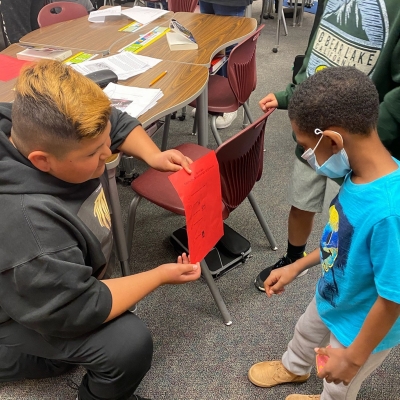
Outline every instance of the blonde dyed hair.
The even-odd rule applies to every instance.
[[[15,87],[15,99],[12,110],[12,138],[18,149],[25,155],[35,150],[49,151],[60,158],[75,144],[83,139],[89,139],[94,138],[104,132],[111,115],[111,106],[110,101],[99,86],[70,67],[57,61],[49,60],[43,60],[22,70]]]

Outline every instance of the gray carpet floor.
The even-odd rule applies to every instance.
[[[233,324],[228,327],[224,325],[206,284],[201,280],[181,286],[163,286],[139,303],[138,314],[147,324],[153,335],[155,352],[152,368],[139,387],[138,394],[156,400],[218,400],[261,399],[282,400],[291,393],[318,394],[322,389],[322,383],[313,373],[309,381],[301,385],[283,385],[269,389],[256,388],[247,379],[247,371],[253,363],[269,359],[280,359],[292,335],[294,325],[312,298],[320,272],[318,266],[291,284],[283,295],[269,299],[254,288],[253,281],[260,270],[273,263],[285,252],[287,237],[287,219],[289,208],[286,198],[294,155],[294,144],[286,111],[276,111],[267,122],[265,145],[266,151],[263,177],[254,189],[254,194],[268,221],[279,246],[277,253],[271,250],[260,226],[247,200],[231,214],[227,223],[251,241],[252,259],[220,278],[217,284],[233,317]],[[303,26],[293,28],[290,23],[288,37],[282,36],[278,54],[271,53],[275,43],[276,20],[268,20],[258,43],[258,84],[249,104],[254,117],[262,115],[257,102],[269,92],[281,90],[291,81],[293,56],[304,52],[315,15],[305,13]],[[138,211],[131,266],[133,272],[144,271],[160,264],[174,261],[175,254],[168,240],[170,234],[184,224],[184,220],[142,200]],[[66,375],[55,379],[0,384],[0,400],[74,400],[77,393],[66,384],[69,379],[79,383],[84,371],[79,368]],[[400,361],[399,349],[395,349],[380,368],[364,383],[358,396],[359,400],[399,399],[400,378],[398,372]],[[189,115],[185,121],[171,121],[170,147],[185,142],[196,142],[196,138],[190,135],[192,119]],[[310,252],[317,246],[324,218],[318,215],[307,248]],[[131,196],[131,188],[120,187],[120,196],[125,219]],[[241,118],[237,119],[230,128],[220,131],[224,140],[241,129]],[[259,18],[261,0],[253,3],[253,16]],[[216,146],[210,133],[210,147]],[[139,162],[137,167],[141,172],[145,167]],[[154,138],[160,144],[161,133]]]

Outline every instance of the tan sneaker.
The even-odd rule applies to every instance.
[[[321,396],[319,395],[307,395],[293,394],[286,397],[286,400],[320,400]]]
[[[275,386],[279,384],[290,383],[300,383],[304,382],[309,378],[310,374],[302,375],[303,376],[296,375],[287,370],[283,365],[281,361],[265,361],[253,365],[250,369],[248,373],[248,379],[255,385],[261,387],[271,387]]]

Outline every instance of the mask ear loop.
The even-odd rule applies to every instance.
[[[338,132],[331,130],[326,130],[328,131],[338,135],[341,139],[342,143],[343,146],[343,139],[342,135]],[[315,134],[318,135],[323,135],[323,131],[321,129],[317,128],[314,131]]]
[[[322,135],[323,133],[323,131],[321,129],[317,128],[314,130],[315,135]]]
[[[323,131],[321,129],[317,128],[313,132],[317,135],[321,135],[321,136],[315,147],[312,149],[310,148],[301,155],[302,158],[307,161],[314,153],[319,144],[323,138],[323,134],[322,136]]]

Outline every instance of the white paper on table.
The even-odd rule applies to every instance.
[[[146,7],[134,6],[134,7],[127,9],[122,10],[122,14],[134,20],[143,24],[147,24],[157,19],[163,15],[169,12],[168,10],[164,10]]]
[[[154,58],[152,57],[135,54],[135,57],[141,61],[148,64],[150,67],[151,68],[158,64],[158,63],[162,61],[161,59]]]
[[[130,115],[136,118],[143,114],[155,105],[159,99],[163,96],[163,92],[159,89],[133,87],[120,85],[118,84],[110,83],[103,90],[111,100],[114,107],[126,112]]]
[[[121,52],[119,54],[94,60],[84,62],[77,64],[73,64],[72,67],[79,72],[85,75],[89,73],[105,69],[109,69],[116,73],[119,80],[124,80],[136,75],[141,74],[160,62],[161,60],[150,58],[152,57],[139,56],[129,52]]]
[[[116,16],[121,15],[121,6],[114,6],[116,7],[112,7],[101,10],[95,11],[90,12],[88,19],[89,22],[98,23],[102,23],[104,22],[106,17],[109,16]]]

